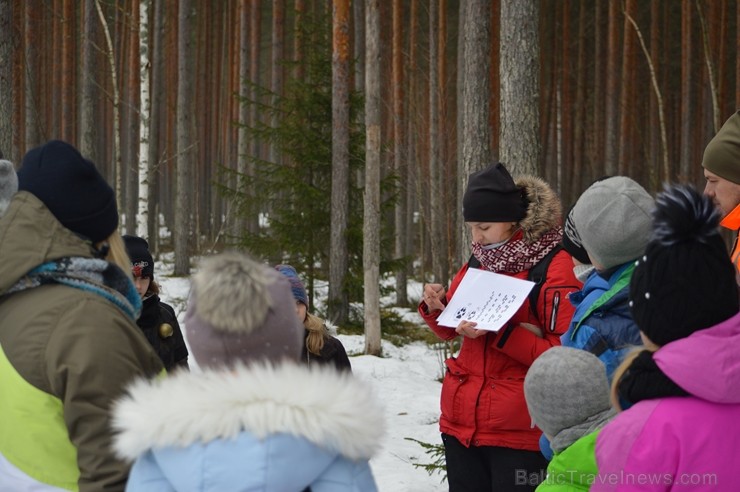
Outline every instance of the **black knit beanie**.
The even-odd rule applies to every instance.
[[[517,222],[525,217],[527,210],[527,201],[524,195],[522,188],[517,186],[503,164],[497,163],[487,167],[470,175],[463,199],[463,217],[466,222]]]
[[[26,152],[22,166],[18,172],[18,190],[31,192],[43,203],[64,227],[96,243],[108,238],[118,227],[118,215],[114,192],[100,174],[92,162],[82,157],[78,150],[66,142],[54,140]]]
[[[591,261],[586,250],[583,246],[582,242],[574,223],[572,206],[566,217],[563,228],[563,235],[562,244],[567,253],[583,264],[590,264]]]
[[[135,277],[144,277],[153,278],[154,267],[154,263],[147,241],[141,237],[129,235],[124,235],[123,238],[128,255],[131,260],[133,273]]]
[[[688,185],[666,186],[656,198],[653,216],[653,233],[644,255],[637,262],[630,283],[630,302],[633,318],[642,332],[652,341],[660,346],[688,336],[696,331],[711,327],[737,314],[740,308],[734,267],[718,230],[719,213],[710,200]]]

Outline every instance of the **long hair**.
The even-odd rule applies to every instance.
[[[108,252],[104,259],[109,262],[114,264],[120,267],[133,282],[133,279],[131,265],[131,261],[128,255],[121,234],[115,229],[108,238],[95,245],[96,247],[105,242],[107,242],[109,247]]]
[[[611,385],[610,398],[612,405],[616,410],[621,412],[625,409],[620,405],[619,388],[621,380],[633,362],[639,354],[646,350],[654,353],[658,347],[653,345],[647,345],[645,346],[638,346],[626,354],[626,355],[621,363],[614,372]]]
[[[319,356],[324,345],[325,337],[329,335],[324,320],[308,312],[304,321],[304,326],[308,333],[306,339],[306,346],[309,352]]]

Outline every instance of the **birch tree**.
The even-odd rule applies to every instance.
[[[136,216],[136,234],[141,237],[148,237],[149,192],[148,187],[148,179],[150,172],[149,150],[150,118],[151,103],[150,98],[150,77],[151,65],[150,61],[149,0],[140,0],[139,9],[139,42],[140,76],[139,148],[138,177],[138,208]]]

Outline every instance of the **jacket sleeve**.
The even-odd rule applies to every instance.
[[[334,362],[335,366],[338,370],[343,371],[352,372],[351,364],[345,349],[341,341],[333,337],[331,337],[335,342],[336,348],[336,352],[334,358]]]
[[[529,322],[541,328],[543,333],[543,337],[539,337],[521,326],[512,324],[501,330],[493,346],[524,365],[531,365],[534,360],[546,350],[554,346],[560,345],[560,336],[566,332],[574,312],[574,306],[569,302],[568,297],[571,292],[578,291],[581,287],[581,283],[574,277],[572,259],[564,250],[556,254],[548,268],[545,281],[541,289],[537,304],[537,309],[533,311]],[[525,304],[530,304],[528,299]]]
[[[422,318],[434,333],[442,340],[451,340],[459,336],[453,328],[438,325],[436,320],[442,311],[436,311],[429,313],[425,302],[421,300],[418,307],[418,311]],[[462,280],[468,268],[467,262],[457,273],[453,279],[447,292],[443,303],[446,305],[452,297],[457,287]]]
[[[80,302],[71,306],[60,316],[46,348],[46,373],[52,393],[63,402],[65,422],[70,440],[76,449],[79,472],[79,491],[83,492],[124,490],[130,465],[118,459],[111,449],[112,433],[109,416],[112,402],[124,392],[125,385],[135,378],[150,377],[162,371],[161,361],[133,322],[106,300],[87,297]]]
[[[188,357],[189,355],[181,329],[174,310],[170,305],[160,302],[160,306],[163,318],[173,327],[172,344],[173,362],[174,360],[175,367],[182,368],[189,370]]]

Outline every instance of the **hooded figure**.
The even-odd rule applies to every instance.
[[[740,465],[740,431],[737,426],[740,415],[740,320],[735,272],[718,229],[719,214],[708,197],[702,196],[688,185],[669,187],[657,197],[651,239],[645,252],[637,262],[630,286],[631,309],[645,344],[644,350],[634,352],[615,372],[611,401],[620,408],[629,407],[605,427],[597,438],[596,453],[599,474],[591,490],[637,490],[637,482],[613,477],[661,476],[661,482],[650,489],[642,483],[638,490],[687,490],[690,483],[692,490],[731,491],[737,489],[736,471]]]
[[[369,386],[347,374],[328,368],[311,371],[299,363],[304,329],[294,311],[294,300],[288,280],[276,270],[261,264],[241,253],[229,252],[205,259],[194,277],[184,326],[191,351],[202,372],[179,372],[164,380],[137,382],[114,408],[114,422],[119,434],[114,447],[123,458],[135,461],[127,489],[132,490],[210,491],[246,490],[299,491],[377,490],[368,461],[379,448],[384,428],[383,413]]]
[[[446,360],[446,371],[442,386],[440,428],[444,444],[450,490],[533,490],[533,484],[522,485],[516,482],[517,472],[540,477],[547,463],[539,451],[540,430],[532,425],[523,394],[523,381],[529,367],[537,357],[552,347],[560,344],[560,337],[566,330],[574,309],[567,300],[569,294],[579,289],[581,284],[574,276],[572,258],[559,246],[563,236],[560,201],[554,190],[538,177],[526,176],[514,180],[502,163],[496,163],[470,175],[463,199],[463,217],[471,232],[473,258],[458,271],[447,290],[440,284],[426,284],[418,311],[431,330],[444,341],[464,336],[459,354]],[[546,258],[552,258],[540,283],[540,293],[535,304],[528,298],[499,333],[475,329],[475,323],[463,321],[456,329],[438,325],[437,318],[456,290],[474,260],[478,268],[526,281],[530,270]]]
[[[18,173],[18,189],[0,223],[0,394],[0,490],[78,490],[82,492],[119,491],[124,489],[130,465],[115,457],[111,449],[110,406],[133,379],[160,374],[163,365],[135,324],[142,304],[130,276],[130,264],[117,228],[118,217],[114,194],[94,165],[67,142],[51,141],[28,152]]]

